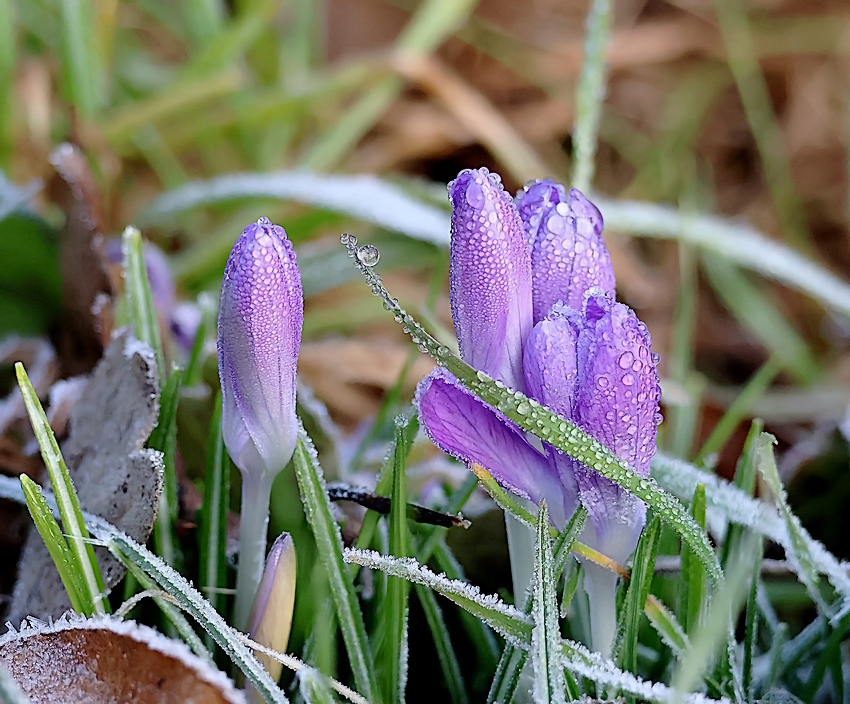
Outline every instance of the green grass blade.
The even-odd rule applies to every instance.
[[[683,626],[686,633],[690,635],[694,633],[699,623],[706,591],[706,581],[705,572],[701,565],[694,557],[688,545],[683,545],[681,552],[681,579],[679,585],[679,619]],[[691,512],[698,524],[705,529],[706,521],[706,509],[705,484],[700,484],[694,494],[691,504]]]
[[[535,562],[532,591],[532,612],[533,624],[531,650],[530,650],[534,676],[533,696],[536,703],[543,704],[566,704],[564,675],[560,655],[561,640],[556,597],[556,577],[554,569],[554,557],[549,530],[550,525],[547,507],[544,501],[539,507],[536,531]]]
[[[130,313],[130,317],[136,337],[141,341],[149,344],[154,351],[160,380],[166,378],[164,359],[157,313],[153,300],[144,257],[144,244],[139,230],[133,227],[127,227],[122,236],[125,284]]]
[[[684,630],[673,614],[664,604],[651,595],[647,602],[644,612],[664,643],[668,646],[676,657],[680,658],[689,646],[689,640]]]
[[[656,516],[644,529],[635,551],[632,570],[618,629],[618,646],[613,651],[618,654],[617,663],[620,668],[633,673],[637,673],[638,640],[641,618],[648,597],[654,571],[655,560],[661,529],[660,519]]]
[[[327,570],[332,594],[357,688],[369,701],[377,701],[380,691],[375,676],[375,668],[369,648],[365,627],[350,573],[343,562],[341,532],[333,517],[322,472],[311,441],[302,430],[293,458],[294,467],[306,514],[316,541],[319,553]]]
[[[217,34],[224,24],[224,6],[221,0],[187,0],[184,4],[184,12],[186,19],[186,26],[195,44],[200,46]]]
[[[757,337],[767,350],[781,361],[784,368],[803,384],[811,383],[819,374],[819,365],[807,342],[777,306],[772,299],[735,266],[717,257],[706,255],[703,259],[703,270],[716,293],[725,306],[741,324]]]
[[[417,584],[415,588],[416,593],[425,614],[426,619],[433,638],[444,680],[454,704],[465,704],[469,701],[460,668],[443,615],[433,591],[421,585]]]
[[[21,486],[25,496],[29,512],[38,531],[58,571],[69,597],[72,608],[78,613],[87,616],[94,614],[94,605],[85,587],[84,576],[79,569],[59,526],[44,498],[40,487],[23,473],[20,477]]]
[[[481,371],[476,371],[432,337],[413,319],[385,289],[379,275],[371,267],[367,267],[354,255],[354,260],[375,295],[380,297],[389,311],[402,323],[406,332],[442,366],[452,373],[460,382],[481,399],[499,410],[519,427],[539,437],[641,499],[672,527],[691,548],[704,567],[713,586],[717,587],[723,583],[723,575],[718,561],[705,533],[675,498],[668,494],[651,478],[644,478],[622,463],[612,451],[569,421],[551,412],[538,402],[519,393],[510,391]],[[356,245],[348,239],[346,246],[353,255]]]
[[[596,151],[600,117],[605,95],[607,71],[606,60],[606,51],[608,46],[613,12],[610,0],[593,0],[586,22],[587,35],[584,47],[584,60],[578,86],[576,100],[576,118],[573,130],[573,164],[572,185],[581,191],[587,192],[593,180],[594,168],[594,159]]]
[[[299,686],[299,692],[303,698],[305,704],[334,704],[335,700],[330,689],[326,683],[325,679],[319,676],[315,670],[309,669],[300,673],[298,678]]]
[[[221,426],[221,392],[217,396],[211,421],[207,449],[207,458],[204,485],[204,495],[200,518],[200,532],[199,536],[201,575],[200,583],[210,602],[219,613],[225,613],[225,598],[221,590],[227,586],[226,563],[224,559],[226,543],[226,525],[230,496],[230,460],[224,444]]]
[[[104,101],[104,85],[102,69],[99,61],[95,23],[96,4],[83,0],[66,0],[60,4],[61,12],[61,40],[63,79],[62,84],[69,102],[77,111],[82,119],[89,120],[95,118]]]
[[[72,482],[57,442],[40,402],[21,363],[16,363],[15,368],[18,384],[22,393],[27,412],[47,470],[71,553],[76,564],[76,568],[83,576],[83,585],[86,602],[91,601],[94,613],[105,613],[108,609],[108,603],[104,597],[104,586],[100,571]]]
[[[183,374],[181,370],[173,370],[162,389],[160,397],[160,408],[157,423],[148,440],[148,447],[163,452],[164,474],[164,485],[160,497],[154,529],[154,542],[158,553],[168,564],[177,567],[180,561],[177,551],[174,527],[178,512],[177,483],[175,464],[176,458],[177,427],[176,420],[180,394],[182,387]]]
[[[0,86],[4,87],[0,91],[0,169],[7,171],[14,141],[13,134],[14,125],[13,121],[15,102],[13,89],[16,67],[16,58],[17,50],[15,34],[17,25],[15,15],[15,9],[13,0],[0,0]]]
[[[388,616],[383,656],[383,670],[386,683],[385,698],[387,702],[400,703],[405,700],[407,665],[407,623],[409,583],[399,577],[390,577],[387,598],[380,611]],[[408,533],[406,464],[408,451],[418,429],[418,423],[409,421],[405,416],[398,416],[395,422],[396,427],[394,448],[392,456],[392,500],[389,521],[389,538],[390,554],[397,557],[408,557],[410,550],[410,538]]]
[[[511,702],[519,684],[520,677],[526,665],[529,655],[528,651],[506,643],[487,697],[487,704],[494,704],[498,702]]]
[[[759,586],[762,555],[762,550],[758,549],[756,553],[756,562],[753,569],[753,575],[746,609],[745,634],[743,645],[742,680],[742,688],[747,701],[751,701],[753,696],[752,687],[752,672],[758,636],[758,613],[757,598]]]

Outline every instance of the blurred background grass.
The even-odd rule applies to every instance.
[[[50,152],[63,140],[77,143],[88,157],[100,197],[105,231],[113,236],[135,220],[156,195],[191,181],[237,172],[304,168],[324,172],[378,174],[446,207],[429,183],[446,183],[463,167],[489,166],[515,191],[528,178],[551,177],[569,184],[577,81],[581,70],[588,3],[583,0],[190,0],[0,1],[0,167],[14,184],[54,180]],[[612,4],[608,91],[602,106],[594,191],[740,218],[847,279],[850,275],[848,140],[850,129],[850,4],[841,0],[620,0]],[[849,323],[801,295],[688,246],[606,232],[618,278],[618,294],[647,322],[662,360],[666,408],[662,446],[686,458],[712,461],[726,477],[733,473],[750,417],[759,416],[780,440],[781,472],[790,485],[792,503],[812,532],[839,556],[849,558],[847,416],[850,388]],[[350,269],[340,268],[339,233],[344,230],[381,245],[384,281],[409,309],[450,331],[445,251],[326,211],[278,200],[245,198],[188,211],[143,233],[167,252],[182,296],[216,293],[229,247],[245,224],[264,214],[285,226],[310,274],[301,375],[344,430],[361,429],[377,412],[410,357],[408,341]],[[39,335],[54,331],[62,308],[56,231],[63,217],[49,188],[35,196],[48,224],[28,218],[0,227],[0,334]],[[181,456],[190,477],[200,474],[210,403],[181,403]],[[459,546],[473,577],[486,590],[499,588],[490,559]],[[293,491],[277,493],[276,527],[303,526],[292,477]],[[0,441],[0,469],[12,473],[33,470],[14,437]],[[430,362],[419,357],[402,386],[405,399]],[[17,539],[11,526],[3,537],[4,554],[12,554]],[[799,602],[801,590],[788,589],[787,603]],[[208,360],[206,377],[214,387],[214,361]],[[721,431],[704,444],[731,405]],[[302,622],[296,640],[311,630]]]

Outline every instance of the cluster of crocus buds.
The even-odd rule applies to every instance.
[[[608,447],[639,474],[646,476],[655,448],[660,389],[650,335],[631,309],[614,299],[615,277],[602,235],[602,217],[594,205],[575,189],[569,191],[549,180],[530,183],[512,200],[496,175],[481,169],[463,171],[449,186],[452,215],[450,274],[452,314],[463,360],[513,389],[521,391],[568,419]],[[545,499],[556,527],[562,527],[581,502],[589,511],[583,541],[621,564],[633,552],[645,520],[645,504],[610,481],[547,444],[531,439],[500,413],[469,392],[449,373],[439,368],[419,383],[417,398],[421,422],[435,445],[468,464],[479,463],[509,490],[538,504]],[[611,647],[616,576],[600,567],[588,563],[585,584],[590,597],[594,647],[607,655]]]
[[[297,362],[303,321],[303,298],[301,280],[293,248],[283,229],[263,217],[246,228],[234,245],[226,265],[219,306],[218,327],[219,372],[222,389],[222,429],[225,446],[242,475],[242,507],[240,529],[240,549],[235,618],[238,627],[247,627],[248,615],[262,575],[272,480],[290,461],[296,445],[299,427],[295,407]]]

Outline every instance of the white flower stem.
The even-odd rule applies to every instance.
[[[248,620],[263,574],[266,550],[271,488],[274,476],[263,475],[250,477],[243,475],[241,506],[238,568],[234,614],[234,626],[246,632],[249,626]]]
[[[600,653],[606,660],[610,658],[617,626],[616,617],[616,601],[617,575],[608,569],[585,560],[584,588],[588,596],[590,611],[592,649]]]

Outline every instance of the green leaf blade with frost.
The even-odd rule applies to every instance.
[[[533,697],[536,704],[566,704],[565,685],[560,649],[561,642],[556,595],[556,581],[554,571],[554,558],[549,531],[549,515],[544,501],[539,508],[537,521],[535,551],[535,567],[532,584],[532,615],[533,623],[531,649],[531,656],[534,675]]]
[[[330,581],[331,592],[357,687],[368,700],[376,700],[380,691],[375,676],[375,668],[369,646],[362,614],[358,602],[351,576],[343,561],[342,539],[339,527],[333,517],[325,483],[315,448],[302,427],[293,458],[294,467],[306,514],[315,538]]]

